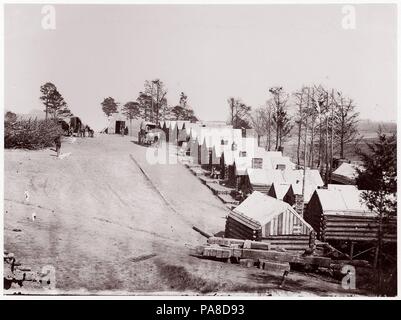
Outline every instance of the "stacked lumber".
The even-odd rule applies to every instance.
[[[321,227],[321,237],[323,241],[337,240],[348,241],[376,241],[378,237],[379,224],[376,217],[368,216],[333,215],[326,214],[322,216]],[[396,242],[397,238],[396,219],[391,219],[383,224],[384,241],[389,242]]]
[[[330,258],[310,255],[309,257],[302,254],[291,252],[282,252],[273,250],[270,244],[265,242],[214,237],[210,237],[207,241],[207,245],[198,246],[190,251],[192,255],[201,257],[223,259],[227,260],[231,258],[237,259],[238,261],[245,260],[242,264],[249,266],[253,264],[260,264],[261,260],[267,266],[273,266],[286,270],[286,264],[298,264],[329,268],[332,261]]]
[[[229,238],[213,237],[211,237],[207,239],[207,243],[210,245],[217,245],[225,247],[235,247],[248,249],[252,249],[269,250],[270,248],[270,244],[266,242],[253,241]]]
[[[261,240],[262,228],[259,222],[251,219],[240,213],[235,212],[231,212],[227,219],[226,218],[225,235],[226,237],[246,240],[247,239],[258,241]]]

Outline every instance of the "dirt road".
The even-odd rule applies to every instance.
[[[345,294],[337,283],[295,273],[288,281],[285,289],[277,289],[280,278],[256,269],[244,269],[239,266],[198,259],[188,255],[188,248],[193,245],[205,243],[205,239],[190,228],[194,225],[213,233],[224,229],[224,219],[227,212],[223,204],[181,164],[152,165],[145,159],[148,149],[133,143],[133,138],[108,135],[101,135],[95,138],[78,139],[73,143],[69,140],[62,144],[62,153],[72,153],[61,160],[55,158],[55,152],[49,149],[38,151],[5,150],[5,198],[4,233],[5,249],[15,254],[24,264],[37,271],[46,265],[53,265],[56,271],[57,292],[72,294],[105,293],[121,294],[190,293],[227,293],[244,292],[279,295],[298,294]],[[37,219],[32,219],[34,213]]]

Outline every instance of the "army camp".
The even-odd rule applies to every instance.
[[[46,31],[27,26],[22,30],[15,22],[41,13],[37,6],[8,6],[6,13],[6,97],[4,115],[4,295],[132,296],[190,296],[325,297],[393,297],[397,295],[397,132],[395,105],[386,93],[365,79],[386,82],[394,78],[392,74],[381,79],[383,65],[372,71],[364,71],[373,64],[361,52],[377,57],[383,50],[371,52],[374,39],[386,43],[381,33],[376,34],[392,21],[378,4],[373,25],[353,48],[354,39],[341,40],[340,32],[335,47],[325,36],[317,37],[321,28],[336,35],[339,28],[324,24],[342,7],[335,5],[309,13],[268,7],[247,8],[252,15],[229,6],[226,13],[219,7],[166,6],[147,7],[94,5],[81,8],[89,19],[77,19],[72,13],[81,14],[79,5],[55,6],[60,20],[56,30]],[[299,33],[296,21],[315,36],[301,37],[292,47],[284,39]],[[340,47],[360,52],[350,60],[359,66],[357,71],[345,67],[347,59]],[[268,47],[255,42],[253,38],[263,39],[268,32]],[[321,46],[328,46],[323,63],[319,63]],[[365,30],[362,19],[352,38]],[[30,32],[45,45],[33,45]],[[314,21],[318,27],[300,21]],[[283,15],[284,23],[274,17]],[[383,27],[380,21],[391,21]]]

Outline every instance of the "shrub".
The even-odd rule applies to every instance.
[[[54,120],[45,120],[29,119],[27,120],[21,119],[10,121],[5,121],[5,126],[4,130],[5,134],[4,141],[5,148],[18,148],[34,150],[46,148],[54,145],[54,139],[58,136],[63,134],[63,131],[60,125]]]

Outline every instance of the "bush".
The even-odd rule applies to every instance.
[[[43,120],[31,119],[27,120],[21,119],[10,121],[5,121],[5,136],[4,140],[5,148],[18,148],[34,150],[50,147],[54,145],[54,139],[58,136],[63,134],[63,131],[60,125],[54,120]]]

